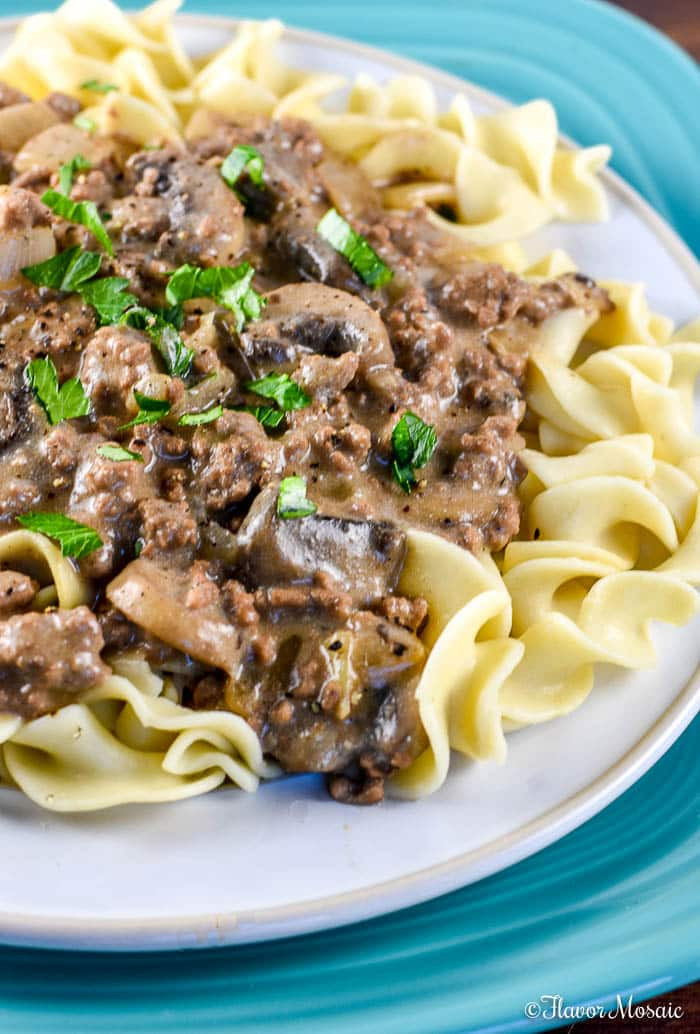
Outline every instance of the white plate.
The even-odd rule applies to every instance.
[[[263,787],[253,797],[232,789],[176,804],[126,807],[95,814],[68,816],[45,813],[12,790],[0,790],[0,940],[9,943],[86,948],[146,949],[220,945],[296,934],[362,919],[425,900],[499,870],[546,846],[596,813],[640,777],[683,731],[700,705],[699,618],[683,630],[658,628],[659,667],[632,675],[601,667],[594,691],[582,707],[569,716],[510,735],[507,765],[468,763],[455,758],[446,785],[434,796],[416,803],[388,801],[375,808],[359,809],[332,802],[316,777],[289,778]],[[652,305],[681,323],[697,315],[700,268],[674,232],[617,176],[603,175],[611,204],[611,220],[602,226],[552,226],[532,240],[533,257],[557,245],[565,248],[592,276],[647,281]],[[479,111],[496,110],[504,102],[438,71],[363,46],[302,31],[289,31],[283,47],[291,63],[353,74],[364,70],[383,79],[400,71],[423,74],[433,82],[443,105],[456,90],[465,90]],[[203,53],[225,43],[233,22],[186,15],[180,21],[187,47]],[[9,40],[8,22],[0,27],[0,48]]]

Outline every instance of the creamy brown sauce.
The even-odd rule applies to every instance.
[[[182,337],[195,356],[187,378],[168,377],[148,335],[129,326],[99,326],[93,309],[77,296],[35,287],[19,274],[4,283],[0,298],[0,532],[28,511],[58,511],[97,530],[104,545],[78,563],[95,590],[91,612],[32,614],[32,581],[22,572],[0,571],[0,707],[31,717],[62,705],[103,677],[103,659],[124,649],[140,650],[158,670],[172,674],[188,707],[230,709],[247,719],[285,770],[326,772],[335,797],[365,801],[381,799],[384,777],[411,762],[425,745],[413,692],[425,657],[419,634],[427,618],[426,603],[397,595],[409,526],[430,530],[474,551],[502,549],[518,530],[519,424],[524,414],[523,381],[528,347],[545,317],[568,306],[605,310],[608,298],[589,281],[572,275],[544,285],[527,284],[496,266],[476,263],[460,242],[435,230],[422,212],[388,213],[361,172],[326,151],[305,123],[256,120],[242,127],[201,112],[195,137],[185,148],[139,151],[124,139],[92,136],[69,123],[54,99],[55,122],[5,158],[9,188],[0,202],[0,235],[50,225],[59,247],[99,248],[87,229],[55,217],[38,200],[62,164],[80,152],[92,166],[75,177],[71,198],[96,202],[113,242],[115,258],[104,260],[100,275],[122,275],[144,306],[164,306],[167,276],[182,264],[229,266],[249,260],[268,302],[261,316],[238,331],[231,311],[206,300],[186,302]],[[91,415],[51,426],[23,376],[28,360],[50,356],[61,380],[79,377],[91,401]],[[316,230],[317,222],[332,205],[346,216],[394,272],[390,283],[372,291]],[[392,430],[407,410],[435,428],[438,444],[409,495],[392,478]],[[243,385],[272,372],[289,374],[312,400],[271,430],[239,407],[264,403]],[[263,185],[242,176],[238,198],[218,172],[223,158],[240,143],[253,145],[265,160]],[[286,521],[275,512],[280,481],[292,475],[304,477],[316,514]],[[171,412],[156,424],[119,429],[134,414],[133,389],[169,401]],[[222,404],[221,417],[200,427],[180,427],[179,416]],[[95,451],[108,442],[139,452],[145,462],[114,462]]]

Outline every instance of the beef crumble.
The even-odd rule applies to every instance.
[[[477,262],[462,242],[436,229],[421,211],[388,213],[360,170],[325,150],[308,124],[253,118],[241,124],[201,111],[192,120],[186,146],[141,150],[123,138],[86,133],[68,122],[77,109],[71,99],[55,95],[44,102],[46,126],[37,135],[6,147],[9,185],[0,199],[0,233],[51,231],[50,254],[70,246],[98,250],[89,228],[58,217],[38,200],[65,162],[81,153],[91,167],[75,171],[69,197],[97,205],[111,238],[115,256],[103,256],[100,275],[123,276],[139,304],[165,312],[167,276],[183,263],[202,268],[250,263],[267,305],[243,326],[229,307],[207,297],[185,302],[181,335],[193,358],[189,369],[169,376],[145,326],[99,325],[95,310],[77,294],[34,285],[19,273],[1,286],[0,311],[0,531],[30,510],[61,513],[96,530],[103,545],[77,562],[93,593],[90,610],[30,612],[39,587],[31,571],[0,570],[0,708],[32,719],[65,705],[102,679],[114,651],[136,650],[173,677],[188,707],[226,709],[243,716],[261,738],[264,750],[289,772],[326,772],[331,793],[341,801],[377,802],[388,774],[411,763],[426,745],[414,692],[426,654],[419,635],[429,617],[426,600],[404,598],[398,590],[409,527],[433,531],[470,550],[501,550],[518,530],[519,438],[526,357],[544,319],[573,305],[596,313],[610,309],[606,294],[585,278],[565,276],[548,283],[528,283],[494,265]],[[330,206],[345,214],[393,272],[392,280],[373,290],[315,228]],[[89,401],[89,413],[52,426],[24,374],[27,362],[50,357],[61,382],[78,376]],[[394,429],[408,412],[435,431],[435,446],[408,487],[392,476]],[[255,407],[270,401],[251,392],[247,382],[273,374],[290,377],[303,400],[265,427]],[[220,174],[224,158],[239,144],[255,148],[265,162],[262,183],[244,170],[234,191]],[[279,510],[280,484],[289,477],[303,478],[315,512],[287,519]],[[136,393],[168,403],[158,422],[135,424]],[[33,103],[0,83],[0,105]],[[179,421],[209,411],[213,419]],[[130,451],[115,461],[108,449]]]

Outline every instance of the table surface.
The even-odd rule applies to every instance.
[[[646,20],[665,33],[700,61],[700,5],[697,0],[614,0],[618,5]]]
[[[670,1003],[684,1013],[680,1019],[615,1020],[613,1029],[609,1020],[593,1020],[573,1025],[567,1029],[577,1034],[611,1034],[611,1029],[617,1034],[687,1034],[700,1030],[700,981],[647,1002],[651,1007],[661,1007]],[[618,5],[644,19],[665,33],[700,61],[700,0],[614,0]]]

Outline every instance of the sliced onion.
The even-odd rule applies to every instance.
[[[0,230],[0,282],[14,279],[23,267],[35,264],[51,258],[56,252],[56,244],[52,229],[49,225],[13,225],[14,220],[4,209],[10,202],[12,190],[6,187],[0,189],[0,227],[9,227]],[[31,214],[28,214],[27,222],[31,222]],[[42,207],[35,201],[38,210]]]

